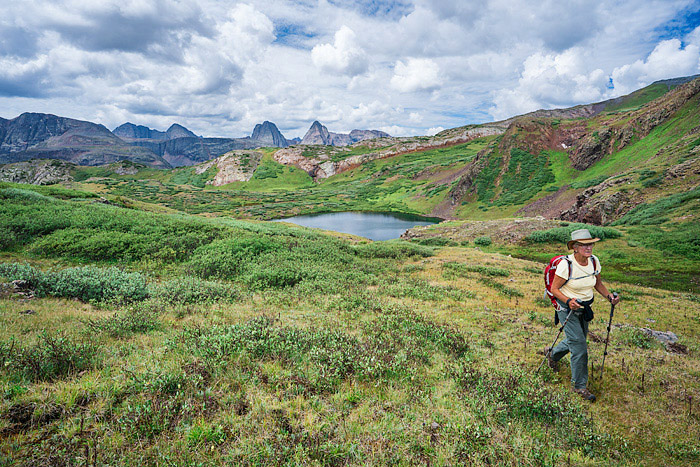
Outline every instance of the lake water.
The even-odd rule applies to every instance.
[[[373,240],[387,240],[399,238],[401,234],[412,227],[435,224],[438,220],[416,216],[387,213],[357,212],[341,212],[298,216],[274,220],[293,223],[302,226],[353,234]]]

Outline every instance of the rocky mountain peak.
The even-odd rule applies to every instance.
[[[175,123],[170,126],[166,132],[166,139],[170,140],[173,139],[187,137],[198,137],[194,133],[189,130],[181,125]]]
[[[265,121],[261,124],[257,124],[254,129],[251,138],[261,143],[262,145],[272,147],[288,147],[289,144],[285,137],[284,137],[273,122]]]
[[[318,121],[314,121],[309,129],[301,141],[301,144],[314,145],[331,145],[331,137],[329,132],[327,128]]]

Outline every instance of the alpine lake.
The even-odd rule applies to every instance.
[[[337,212],[297,216],[273,220],[277,222],[287,222],[307,227],[346,233],[366,238],[375,241],[389,240],[398,238],[407,230],[416,226],[432,225],[442,221],[438,218],[429,218],[407,214],[368,212]]]

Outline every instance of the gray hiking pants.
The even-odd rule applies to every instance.
[[[571,363],[572,383],[575,389],[587,388],[588,374],[588,359],[587,346],[588,322],[584,321],[582,312],[574,312],[564,328],[565,339],[555,346],[552,352],[552,359],[558,361],[571,351]],[[563,324],[566,320],[570,310],[564,306],[557,311],[560,322]]]

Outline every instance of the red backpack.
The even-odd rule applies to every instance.
[[[552,283],[558,266],[564,259],[568,267],[568,277],[565,283],[571,279],[572,273],[571,260],[565,255],[557,255],[550,260],[548,265],[544,268],[545,293],[545,297],[550,299],[556,311],[558,307],[557,301],[551,291]],[[598,264],[595,256],[591,256],[592,263],[594,268],[594,274],[598,274]]]

